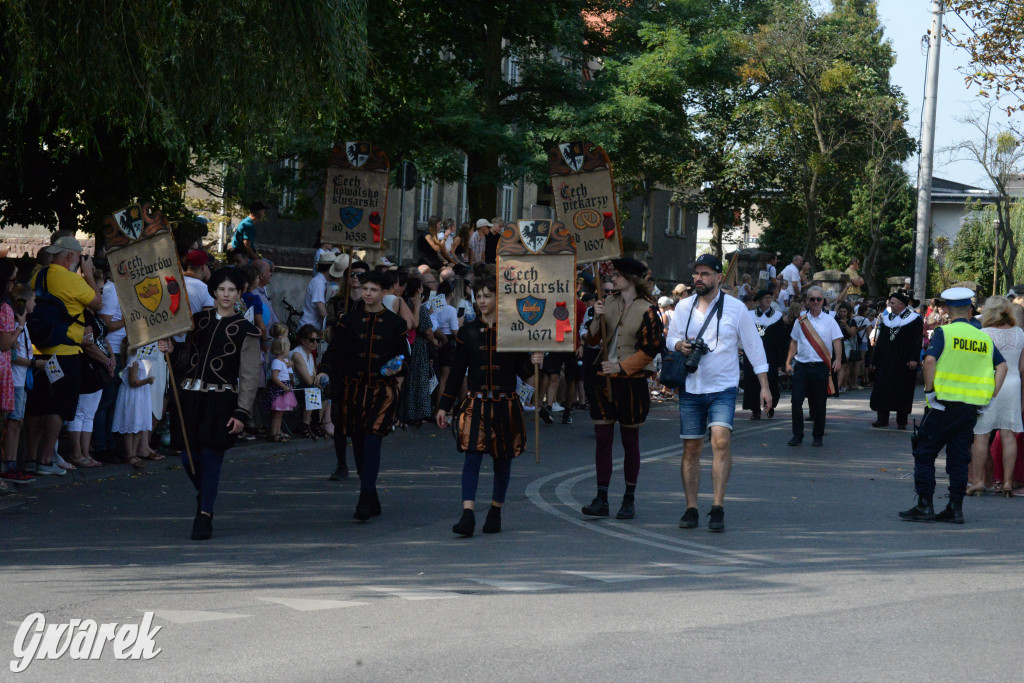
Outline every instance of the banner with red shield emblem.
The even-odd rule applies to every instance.
[[[185,333],[194,328],[187,293],[172,234],[163,215],[149,204],[145,203],[132,205],[107,217],[104,222],[104,244],[113,282],[125,324],[130,351],[161,339]]]
[[[381,249],[387,204],[389,171],[390,167],[387,155],[380,149],[368,142],[354,141],[335,146],[328,163],[321,231],[321,242],[367,249]]]
[[[506,224],[497,248],[497,347],[499,351],[518,351],[571,352],[575,349],[576,328],[575,301],[576,251],[568,230],[564,226],[556,227],[550,219],[530,219]]]
[[[557,145],[549,149],[549,174],[552,187],[555,216],[567,226],[576,248],[578,262],[584,264],[620,258],[622,253],[622,241],[611,162],[604,149],[588,141],[574,141]]]

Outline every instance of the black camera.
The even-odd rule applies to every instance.
[[[692,339],[687,341],[691,346],[691,351],[684,362],[684,366],[687,372],[691,374],[696,372],[699,364],[704,354],[710,351],[708,346],[702,338]]]

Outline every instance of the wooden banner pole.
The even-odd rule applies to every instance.
[[[350,296],[350,285],[352,264],[352,260],[350,252],[350,247],[346,246],[342,246],[342,254],[349,255],[349,266],[343,274],[344,281],[343,286],[344,293],[343,314],[347,314]]]
[[[167,366],[172,393],[179,419],[185,449],[189,466],[193,475],[195,475],[196,471],[189,444],[188,436],[182,411],[181,403],[169,353],[163,352]]]
[[[535,387],[534,396],[534,418],[535,440],[535,460],[538,465],[540,463],[539,440],[539,414],[542,404],[540,397],[540,365],[534,364],[534,383]]]

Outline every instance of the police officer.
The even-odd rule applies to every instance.
[[[953,323],[935,329],[923,363],[926,409],[913,452],[915,462],[914,479],[918,500],[914,507],[898,514],[905,521],[964,523],[962,505],[966,489],[973,431],[979,409],[987,405],[1000,390],[1007,371],[1005,361],[989,336],[981,331],[975,321],[969,319],[973,291],[962,286],[943,291]],[[946,446],[946,471],[949,477],[949,502],[946,509],[936,515],[933,506],[936,455]]]

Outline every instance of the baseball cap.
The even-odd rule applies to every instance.
[[[76,238],[69,236],[63,236],[58,239],[50,246],[44,249],[45,253],[55,254],[64,251],[82,252],[82,247]]]
[[[477,228],[486,226],[490,228],[493,224],[484,218],[476,220],[476,226]]]
[[[185,258],[185,262],[187,266],[200,267],[209,263],[210,259],[209,255],[203,250],[194,249],[188,252]]]
[[[713,254],[703,254],[697,258],[695,262],[695,267],[702,265],[710,268],[717,273],[722,273],[723,269],[721,261]]]

